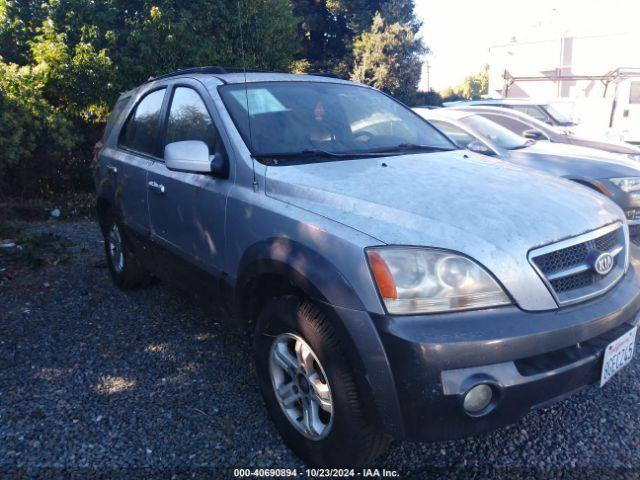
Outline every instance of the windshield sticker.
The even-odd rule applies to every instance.
[[[289,110],[270,92],[264,88],[248,89],[248,98],[249,108],[251,115],[256,115],[286,111]],[[247,102],[247,98],[245,94],[245,89],[238,89],[230,92],[233,96],[246,111]]]

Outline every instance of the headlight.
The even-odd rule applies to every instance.
[[[640,153],[630,153],[626,155],[628,156],[627,157],[632,160],[636,161],[640,161]]]
[[[636,195],[640,194],[640,177],[625,177],[621,178],[614,178],[608,179],[613,183],[625,192]]]
[[[510,299],[489,273],[473,261],[461,255],[446,251],[412,247],[375,247],[366,250],[371,269],[380,294],[389,313],[396,314],[409,314],[441,312],[482,308],[510,304]]]

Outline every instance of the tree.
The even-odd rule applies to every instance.
[[[45,146],[48,135],[54,135],[52,127],[65,125],[56,132],[65,149],[49,148],[47,165],[55,164],[61,179],[70,179],[76,171],[88,178],[90,153],[118,93],[138,85],[152,76],[189,66],[216,65],[271,70],[287,70],[298,51],[296,23],[289,0],[155,0],[53,0],[45,2],[30,0],[0,0],[0,59],[0,72],[10,76],[3,80],[23,85],[25,99],[1,98],[0,117],[4,122],[3,131],[13,124],[15,131],[0,141],[0,170],[11,161],[11,173],[16,176],[19,169],[40,157],[40,139]],[[26,148],[16,148],[21,138]],[[31,95],[36,104],[29,103]],[[62,181],[58,188],[66,188]]]
[[[440,92],[440,94],[444,101],[452,101],[466,99],[479,99],[483,95],[488,94],[488,74],[489,66],[485,65],[479,73],[465,77],[463,83],[455,87],[450,87]]]
[[[417,36],[412,26],[399,23],[386,23],[380,12],[376,14],[370,29],[362,33],[356,40],[353,48],[355,63],[351,78],[356,81],[368,84],[384,91],[404,101],[410,102],[417,91],[417,86],[420,79],[422,65],[421,56],[428,51]]]
[[[410,104],[413,106],[423,106],[430,105],[437,106],[441,105],[443,100],[439,93],[438,93],[433,90],[426,91],[418,91],[415,95],[412,102]]]
[[[481,71],[477,74],[467,76],[460,88],[460,95],[468,99],[477,99],[488,93],[488,70],[489,66],[485,65]]]
[[[414,0],[292,0],[293,12],[298,19],[298,40],[302,47],[295,60],[309,62],[310,71],[331,71],[347,77],[353,69],[353,43],[360,35],[371,27],[376,12],[380,12],[389,24],[399,23],[410,27],[416,35],[421,24],[414,14]]]

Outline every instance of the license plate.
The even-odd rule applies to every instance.
[[[618,372],[631,361],[634,352],[637,327],[634,328],[608,345],[605,350],[600,385],[602,387]]]

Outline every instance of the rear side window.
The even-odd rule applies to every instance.
[[[126,123],[120,136],[120,146],[144,153],[150,154],[154,155],[160,120],[160,113],[166,89],[160,89],[152,92],[143,97],[137,105],[133,113]]]
[[[205,142],[209,147],[210,155],[220,151],[221,147],[219,134],[209,114],[201,97],[195,90],[185,87],[177,87],[174,92],[171,104],[167,126],[165,142],[165,146],[170,143],[189,140],[199,140]]]
[[[521,136],[523,132],[527,130],[532,129],[532,126],[515,119],[501,115],[487,114],[482,113],[480,115],[490,120],[515,133]]]
[[[548,116],[544,114],[541,110],[534,106],[513,106],[512,108],[515,110],[530,116],[540,121],[545,122],[549,121]]]
[[[109,136],[115,125],[117,120],[120,116],[127,105],[131,97],[127,95],[126,97],[122,97],[117,100],[111,112],[106,125],[102,138],[104,142]]]
[[[630,85],[630,94],[629,103],[632,104],[640,104],[640,81],[633,81]]]

